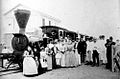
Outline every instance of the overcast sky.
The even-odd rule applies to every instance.
[[[109,35],[107,36],[113,35],[117,32],[116,30],[119,25],[119,6],[119,0],[3,0],[2,4],[3,4],[2,10],[3,8],[3,13],[9,10],[15,6],[20,3],[27,6],[31,8],[48,14],[61,20],[61,27],[65,27],[66,28],[77,32],[78,30],[81,33],[89,35],[93,35],[96,36],[102,34]]]

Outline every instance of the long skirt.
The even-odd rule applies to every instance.
[[[65,67],[65,54],[62,54],[61,62],[61,66],[64,67]]]
[[[56,65],[59,66],[61,65],[61,58],[56,58]]]
[[[47,56],[47,63],[48,65],[47,70],[51,70],[52,68],[52,56]]]
[[[61,63],[62,54],[60,52],[58,53],[57,53],[55,57],[56,59],[56,65],[59,65],[60,67]]]
[[[26,75],[33,75],[38,74],[37,67],[35,60],[31,57],[25,57],[23,61],[23,74]]]
[[[106,53],[105,50],[101,50],[99,56],[100,60],[102,60],[102,63],[105,63],[103,64],[107,63]]]
[[[86,61],[90,62],[91,60],[92,62],[92,55],[91,57],[92,53],[91,55],[91,50],[88,50],[86,56]]]
[[[65,53],[65,66],[68,67],[70,66],[70,62],[69,61],[70,57],[70,53],[71,52],[67,51]]]
[[[71,67],[76,66],[76,57],[74,51],[70,51],[70,56],[69,60],[70,64]]]
[[[76,49],[75,52],[76,59],[75,63],[76,61],[76,66],[80,65],[80,56],[77,51]]]
[[[79,53],[78,56],[78,61],[79,59],[78,64],[81,65],[81,58],[79,57],[81,57]]]
[[[56,60],[55,55],[52,55],[52,68],[55,69],[56,69]]]

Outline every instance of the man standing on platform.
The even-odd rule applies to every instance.
[[[77,48],[79,55],[80,53],[81,59],[81,63],[85,63],[86,52],[87,46],[86,41],[83,40],[83,36],[81,36],[80,41],[79,40]]]
[[[92,66],[99,66],[99,56],[100,52],[99,51],[99,47],[97,41],[98,43],[98,40],[94,40],[93,49],[93,55],[92,53],[93,62]]]
[[[107,63],[106,68],[111,70],[112,68],[112,45],[115,45],[115,42],[113,42],[113,37],[110,37],[105,45],[107,49],[106,55],[107,59]]]

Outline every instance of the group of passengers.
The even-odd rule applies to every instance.
[[[47,71],[50,70],[63,67],[63,68],[70,67],[70,68],[72,67],[76,67],[80,65],[81,65],[80,56],[77,51],[77,44],[75,43],[78,43],[69,39],[63,39],[61,40],[53,42],[51,40],[50,43],[45,46],[47,47],[41,46],[39,51],[37,48],[37,46],[33,47],[30,44],[28,47],[26,51],[25,50],[23,57],[24,55],[23,66],[23,73],[24,75],[39,74]]]

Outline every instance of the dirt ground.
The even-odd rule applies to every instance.
[[[104,68],[106,67],[102,66],[98,67],[93,67],[85,65],[84,65],[74,68],[63,68],[57,69],[50,71],[47,72],[43,74],[37,76],[31,77],[27,77],[22,74],[22,72],[18,72],[12,73],[14,72],[5,75],[5,74],[0,76],[0,79],[120,79],[120,72],[112,72]]]

